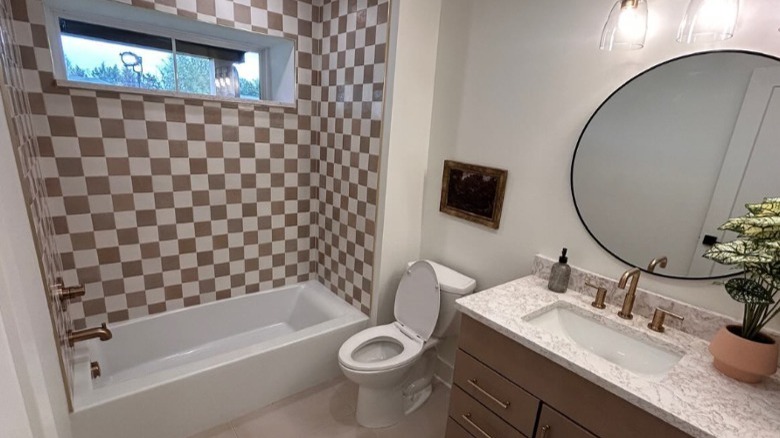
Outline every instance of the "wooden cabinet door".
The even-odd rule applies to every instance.
[[[458,350],[454,375],[454,383],[479,402],[509,423],[525,435],[529,436],[533,434],[540,402],[521,388],[483,364],[462,350]]]
[[[525,436],[515,429],[498,416],[471,397],[457,386],[453,386],[451,394],[450,407],[450,416],[464,429],[476,437],[483,438],[522,438]]]
[[[445,438],[472,438],[474,437],[454,420],[450,417],[448,418],[446,431]]]
[[[534,438],[597,438],[592,434],[571,420],[543,403]]]

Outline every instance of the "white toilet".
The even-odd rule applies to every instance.
[[[423,404],[431,392],[431,384],[436,362],[435,347],[439,340],[455,334],[459,320],[455,307],[455,300],[472,292],[475,287],[475,280],[436,263],[428,261],[410,262],[397,289],[394,307],[395,322],[366,329],[350,337],[341,347],[338,354],[339,363],[347,378],[359,385],[356,417],[359,424],[365,427],[375,428],[391,426]]]

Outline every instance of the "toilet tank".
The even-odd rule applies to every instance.
[[[436,326],[432,336],[439,338],[445,338],[456,334],[459,324],[460,318],[455,306],[455,300],[471,293],[475,290],[476,282],[475,280],[449,268],[432,261],[426,260],[434,269],[440,286],[440,299],[441,301],[439,314]],[[410,262],[408,265],[409,268],[414,262]]]

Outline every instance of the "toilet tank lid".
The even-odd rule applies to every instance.
[[[442,292],[460,295],[465,295],[474,291],[476,284],[475,279],[466,276],[450,268],[437,263],[430,260],[426,260],[434,269]],[[408,263],[407,268],[416,262],[413,261]]]

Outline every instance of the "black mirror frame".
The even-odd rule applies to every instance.
[[[690,277],[670,275],[659,272],[652,272],[648,271],[646,266],[638,266],[624,259],[605,246],[594,234],[588,226],[583,217],[576,199],[574,184],[574,168],[581,141],[586,131],[591,123],[602,107],[608,103],[612,97],[624,88],[645,74],[672,62],[700,55],[716,53],[737,53],[755,55],[771,59],[780,62],[780,58],[769,54],[747,50],[731,49],[725,49],[723,50],[714,50],[698,52],[693,53],[670,59],[661,63],[655,65],[639,73],[627,81],[610,94],[598,107],[589,118],[582,130],[576,144],[572,158],[570,169],[570,190],[573,203],[579,219],[585,229],[597,244],[609,254],[627,266],[638,268],[643,272],[665,278],[680,280],[714,280],[727,278],[740,275],[742,271],[720,276],[696,277]]]

